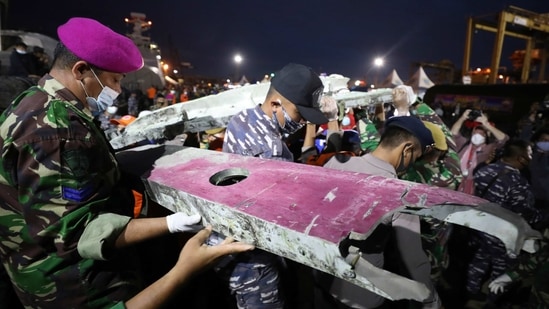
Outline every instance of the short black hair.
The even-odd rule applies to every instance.
[[[507,158],[509,159],[524,156],[527,151],[528,147],[531,146],[529,142],[521,139],[512,139],[508,141],[507,141],[503,148],[502,157],[503,158]]]
[[[60,42],[59,42],[56,47],[54,51],[54,58],[52,63],[52,67],[62,69],[66,69],[71,68],[77,62],[82,60],[70,51]]]
[[[392,149],[397,147],[401,144],[407,141],[413,141],[414,146],[416,149],[423,150],[420,142],[416,136],[408,131],[400,127],[396,126],[387,126],[384,130],[381,136],[380,141],[380,145],[384,147]]]
[[[54,58],[52,66],[59,69],[69,69],[73,67],[77,62],[83,60],[77,56],[73,53],[63,44],[59,42],[56,47],[54,51]],[[104,71],[97,67],[89,63],[88,64],[92,70],[93,69],[95,73],[99,75],[100,73]]]

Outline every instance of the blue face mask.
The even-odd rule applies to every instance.
[[[109,107],[113,105],[115,100],[120,94],[108,86],[103,86],[103,85],[93,70],[91,70],[96,79],[102,87],[102,90],[99,95],[97,99],[89,96],[81,80],[80,82],[83,88],[86,95],[86,100],[88,104],[89,108],[92,113],[94,117],[96,117],[101,114]]]
[[[285,123],[283,127],[282,127],[278,121],[278,119],[276,116],[276,112],[273,112],[273,118],[281,133],[284,134],[292,134],[296,132],[304,126],[304,123],[294,121],[288,114],[285,109],[281,106],[283,112]]]
[[[549,152],[549,141],[541,141],[536,143],[536,147],[542,151],[547,152]]]

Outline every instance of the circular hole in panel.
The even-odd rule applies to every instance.
[[[218,172],[211,176],[209,180],[211,184],[218,186],[226,186],[235,184],[240,182],[247,178],[249,174],[248,170],[241,168],[231,168]]]

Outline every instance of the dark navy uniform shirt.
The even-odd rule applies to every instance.
[[[260,104],[254,108],[244,110],[233,116],[228,123],[223,148],[223,152],[233,153],[261,158],[281,160],[293,162],[293,155],[284,142],[277,124],[263,112]]]

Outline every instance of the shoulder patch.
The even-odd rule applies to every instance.
[[[62,196],[64,199],[73,201],[80,202],[87,200],[92,194],[94,192],[94,188],[93,184],[90,183],[80,189],[71,188],[66,186],[62,186]]]

